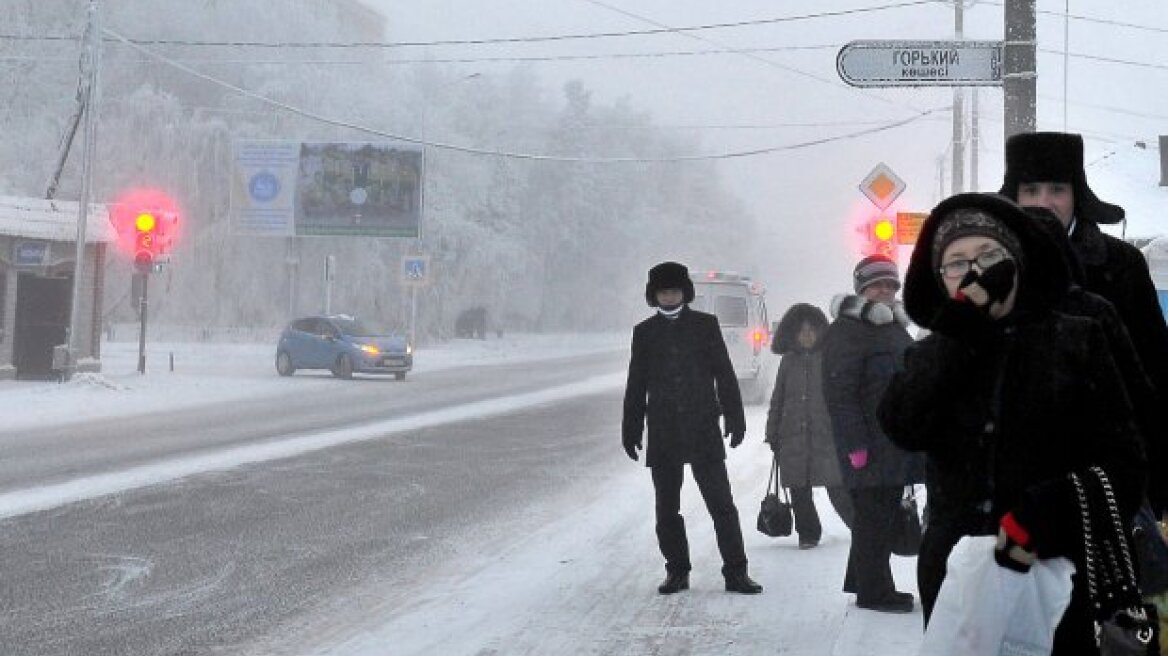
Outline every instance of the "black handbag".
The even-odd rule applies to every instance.
[[[904,493],[897,511],[894,515],[891,530],[891,546],[893,554],[906,557],[917,556],[919,552],[922,535],[922,527],[913,485],[906,485]]]
[[[792,534],[793,524],[792,512],[790,502],[786,489],[782,488],[779,475],[777,455],[773,458],[771,471],[768,481],[767,493],[762,501],[757,520],[757,528],[759,532],[772,537],[784,537]],[[781,488],[784,501],[779,500],[778,493]]]
[[[1134,571],[1132,556],[1110,482],[1105,472],[1100,467],[1091,467],[1089,478],[1070,473],[1078,499],[1083,526],[1084,544],[1084,562],[1095,627],[1095,637],[1101,656],[1159,656],[1159,624],[1155,606],[1142,603]],[[1098,501],[1093,505],[1087,491],[1089,482],[1101,491],[1093,497]]]

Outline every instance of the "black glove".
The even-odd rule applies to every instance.
[[[743,441],[745,436],[745,432],[740,430],[734,430],[732,431],[727,431],[727,433],[730,437],[730,447],[735,448],[739,446]]]
[[[929,328],[934,331],[959,340],[976,344],[988,340],[993,334],[994,328],[993,323],[984,310],[968,300],[950,299],[944,302],[929,324]]]
[[[642,443],[639,439],[635,441],[623,441],[622,443],[625,451],[630,459],[638,462],[639,458],[637,451],[642,449]]]
[[[988,268],[981,273],[976,282],[986,291],[991,303],[995,301],[1004,302],[1014,287],[1016,274],[1018,270],[1016,263],[1013,259],[1006,259]]]

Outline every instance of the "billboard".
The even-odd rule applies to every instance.
[[[420,145],[392,142],[302,142],[242,141],[237,143],[231,192],[233,217],[237,233],[264,236],[356,236],[380,238],[419,238],[422,210],[423,151]]]

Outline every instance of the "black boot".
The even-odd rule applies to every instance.
[[[759,584],[750,578],[746,572],[738,572],[725,575],[725,587],[726,591],[747,594],[757,594],[763,592],[763,587]]]
[[[669,573],[662,583],[658,587],[659,594],[672,594],[689,588],[688,572],[676,572]]]

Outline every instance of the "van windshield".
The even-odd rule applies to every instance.
[[[746,326],[748,322],[748,311],[746,298],[739,296],[716,296],[713,310],[721,326]]]

